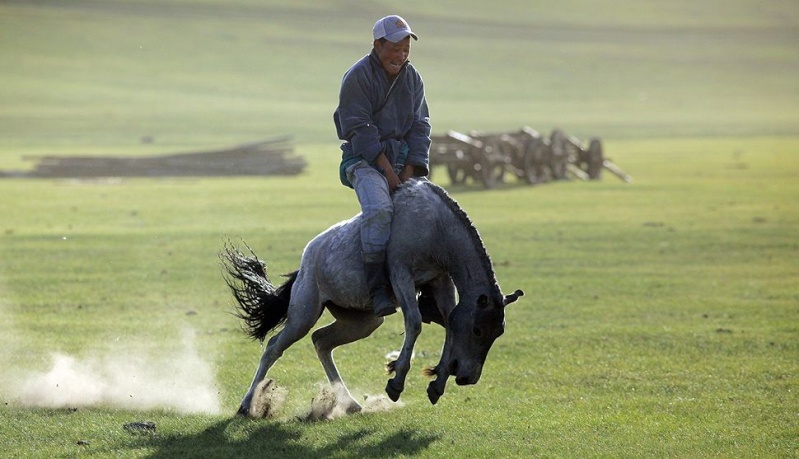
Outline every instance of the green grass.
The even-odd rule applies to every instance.
[[[193,147],[209,147],[291,133],[301,142],[334,142],[332,119],[341,75],[355,59],[369,51],[369,27],[385,8],[375,5],[356,10],[337,2],[172,2],[168,7],[154,2],[73,1],[54,4],[11,2],[0,6],[0,46],[4,55],[0,89],[0,143],[2,164],[15,164],[22,152],[113,152],[116,147],[129,154]],[[411,19],[421,37],[411,56],[426,80],[435,130],[506,130],[528,125],[547,133],[557,125],[578,136],[635,137],[795,134],[797,124],[799,53],[795,44],[796,8],[791,0],[774,1],[763,7],[750,0],[691,2],[568,1],[554,9],[544,3],[505,1],[498,4],[409,2],[398,11]],[[138,144],[142,135],[156,139],[152,147]]]
[[[234,316],[216,255],[227,238],[247,241],[267,263],[274,278],[297,267],[304,243],[324,228],[358,212],[352,193],[337,183],[337,148],[331,118],[341,73],[367,49],[370,23],[386,11],[377,4],[356,11],[341,2],[182,1],[166,3],[100,1],[4,3],[0,6],[0,169],[30,168],[22,156],[49,153],[140,155],[217,147],[291,133],[310,166],[298,177],[216,179],[0,180],[0,433],[8,457],[450,457],[795,457],[799,452],[799,286],[799,212],[798,49],[795,38],[799,12],[791,2],[590,2],[571,0],[555,8],[542,2],[411,2],[400,11],[420,35],[412,57],[427,82],[435,130],[511,130],[527,124],[546,133],[556,125],[581,137],[602,136],[606,153],[636,179],[629,185],[606,173],[600,182],[573,181],[531,187],[511,182],[490,192],[474,186],[448,188],[480,229],[504,290],[524,289],[527,295],[507,309],[507,333],[494,345],[479,385],[449,388],[437,406],[428,404],[421,368],[436,363],[442,342],[441,329],[425,327],[401,407],[317,424],[297,421],[325,381],[308,338],[291,348],[270,373],[290,394],[277,420],[232,419],[262,350],[244,337]],[[54,352],[86,362],[146,360],[166,380],[185,385],[186,354],[199,356],[211,367],[221,413],[186,415],[171,409],[127,409],[108,403],[71,409],[29,407],[18,397],[17,384],[50,369]],[[356,396],[382,393],[384,355],[402,343],[401,318],[393,317],[371,337],[335,352],[341,371]],[[157,433],[137,436],[122,425],[145,420],[157,423]],[[442,169],[433,178],[448,186]],[[208,383],[198,371],[196,385]]]

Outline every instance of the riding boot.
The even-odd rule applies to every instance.
[[[386,267],[384,262],[366,262],[364,265],[369,293],[373,301],[373,312],[375,316],[382,317],[396,313],[396,305],[389,294],[389,290],[390,285],[387,272]]]

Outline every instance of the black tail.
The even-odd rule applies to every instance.
[[[276,289],[271,283],[267,275],[265,263],[257,258],[253,251],[247,245],[250,255],[246,255],[231,245],[226,244],[220,256],[227,273],[225,280],[238,304],[234,314],[244,321],[244,327],[247,334],[252,338],[263,342],[267,335],[285,322],[289,305],[292,286],[296,280],[298,271],[285,275],[289,279]]]

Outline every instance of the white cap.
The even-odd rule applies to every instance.
[[[408,36],[412,37],[416,40],[418,40],[417,35],[411,31],[410,27],[406,21],[401,17],[396,15],[392,15],[381,18],[377,21],[373,28],[373,35],[375,40],[383,38],[395,44]]]

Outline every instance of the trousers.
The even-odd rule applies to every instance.
[[[385,252],[389,241],[393,214],[393,205],[386,178],[378,171],[362,159],[346,169],[347,178],[353,186],[360,204],[362,213],[361,236],[363,259],[364,263],[372,263],[385,262]]]

